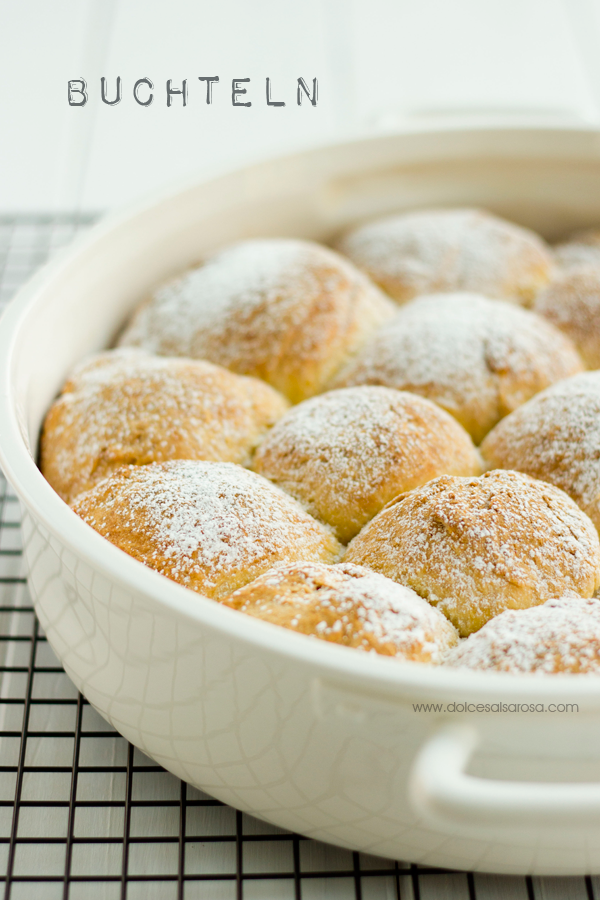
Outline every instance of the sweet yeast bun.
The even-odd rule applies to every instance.
[[[583,265],[570,268],[563,272],[539,293],[535,301],[534,310],[558,328],[572,340],[587,368],[592,369],[600,369],[600,245],[598,249],[599,258],[598,265]]]
[[[287,408],[287,400],[260,380],[236,375],[223,368],[203,361],[159,358],[138,350],[106,351],[85,361],[76,368],[47,414],[41,440],[41,470],[54,489],[69,503],[123,464],[142,465],[174,459],[203,459],[248,463],[255,446]]]
[[[344,561],[371,568],[411,588],[443,612],[464,636],[478,630],[490,619],[507,609],[519,609],[537,605],[570,590],[589,598],[600,584],[600,546],[594,525],[567,495],[555,487],[517,472],[492,471],[478,478],[443,476],[391,501],[359,534],[349,545]]]
[[[447,651],[458,642],[457,632],[447,619],[413,591],[365,568],[348,564],[334,565],[301,562],[275,567],[230,596],[225,604],[246,614],[319,639],[385,655],[422,662],[440,663]]]
[[[139,307],[120,339],[122,345],[137,345],[158,354],[202,358],[226,367],[238,373],[260,377],[296,403],[320,391],[333,374],[378,326],[393,315],[393,303],[347,260],[327,248],[308,241],[275,238],[242,241],[224,249],[178,279],[160,288]]]
[[[581,674],[600,673],[600,600],[586,599],[568,594],[558,599],[551,599],[542,605],[530,609],[504,612],[489,622],[454,649],[446,659],[450,666],[515,673],[540,673],[549,674],[572,673]]]
[[[499,420],[548,385],[582,370],[582,362],[570,340],[551,324],[530,311],[476,294],[456,293],[421,297],[404,306],[395,317],[375,334],[332,382],[331,387],[371,384],[378,384],[419,394],[437,403],[456,418],[477,444]]]
[[[416,395],[379,386],[361,386],[331,391],[295,406],[281,419],[259,447],[253,461],[253,468],[292,495],[316,518],[333,527],[339,540],[346,544],[390,500],[399,493],[412,489],[441,474],[474,475],[481,473],[480,457],[466,431],[449,415],[437,405]]]
[[[554,257],[557,264],[561,269],[577,268],[582,265],[593,265],[600,268],[600,228],[592,228],[576,232],[567,240],[554,247]]]
[[[315,521],[291,498],[260,476],[236,464],[200,461],[178,460],[144,466],[124,466],[77,499],[72,509],[88,524],[123,551],[169,578],[211,598],[221,599],[278,563],[299,560],[337,562],[342,550],[329,530]]]
[[[400,304],[420,294],[459,291],[478,292],[524,305],[530,305],[536,293],[549,279],[552,268],[552,258],[549,248],[537,234],[482,210],[472,209],[426,209],[392,216],[361,225],[344,235],[337,244],[339,250],[350,258]]]
[[[486,465],[492,468],[515,469],[559,487],[574,500],[600,530],[600,370],[580,374],[560,382],[536,396],[497,425],[480,446]]]

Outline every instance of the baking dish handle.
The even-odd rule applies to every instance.
[[[550,832],[567,827],[600,829],[600,783],[562,783],[491,780],[466,774],[466,768],[480,740],[480,733],[473,726],[452,724],[441,728],[421,749],[413,766],[409,782],[409,796],[414,809],[431,826],[452,834],[502,828],[527,829]]]

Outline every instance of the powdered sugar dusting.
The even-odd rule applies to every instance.
[[[598,264],[577,266],[570,269],[553,281],[537,296],[534,309],[567,335],[575,344],[587,368],[594,369],[600,368],[600,247],[597,247]]]
[[[520,470],[557,486],[570,495],[592,519],[598,528],[600,524],[600,372],[586,372],[565,380],[542,392],[502,422],[488,435],[481,448],[485,459],[492,466]]]
[[[206,344],[205,336],[219,326],[224,318],[239,310],[243,318],[248,318],[259,309],[279,301],[293,308],[297,304],[298,296],[305,292],[313,293],[319,289],[302,243],[294,240],[252,240],[233,245],[156,291],[152,301],[134,318],[119,343],[140,345],[157,353],[209,359],[210,346]]]
[[[487,473],[480,478],[460,478],[443,476],[394,500],[377,515],[349,545],[345,561],[367,566],[410,587],[445,613],[463,636],[476,631],[488,620],[508,608],[521,608],[537,605],[570,590],[589,597],[600,583],[600,545],[593,524],[561,490],[520,473],[497,470]]]
[[[277,566],[231,596],[226,602],[235,609],[320,639],[343,644],[365,651],[435,663],[441,662],[445,653],[457,640],[457,633],[441,614],[411,590],[365,568],[347,564],[330,566],[312,563]]]
[[[588,674],[600,672],[600,600],[584,599],[570,593],[558,599],[552,599],[540,606],[531,609],[504,612],[467,639],[449,654],[447,664],[457,667],[518,673],[552,674],[565,672]]]
[[[335,386],[379,384],[420,394],[436,402],[456,418],[478,442],[498,420],[545,387],[582,369],[582,363],[570,341],[551,325],[529,311],[474,294],[458,293],[434,295],[418,298],[402,308],[394,319],[378,332],[336,379]]]
[[[179,458],[221,460],[248,464],[252,451],[270,427],[287,410],[286,400],[259,380],[237,376],[224,369],[203,361],[158,358],[132,348],[103,353],[85,361],[76,368],[47,416],[41,443],[41,469],[53,487],[69,502],[123,464],[144,464]]]
[[[135,314],[120,340],[122,345],[138,345],[157,353],[207,359],[240,373],[261,376],[295,401],[316,392],[321,385],[376,326],[392,315],[392,303],[346,260],[326,248],[309,242],[285,239],[245,240],[223,250],[200,266],[160,289]]]
[[[398,301],[403,302],[417,295],[439,291],[474,291],[528,305],[537,291],[548,279],[551,267],[550,251],[538,235],[483,211],[471,209],[436,209],[418,211],[393,216],[360,226],[343,237],[338,247]]]
[[[234,464],[180,460],[140,467],[123,467],[112,476],[79,498],[73,508],[89,524],[122,549],[176,581],[213,597],[224,596],[278,562],[307,558],[334,562],[339,554],[339,547],[331,534],[304,512],[297,503],[265,479]]]
[[[380,386],[363,386],[332,391],[304,402],[290,410],[277,424],[257,450],[253,464],[255,470],[269,478],[300,501],[312,515],[333,526],[339,539],[346,543],[395,495],[423,483],[440,474],[479,474],[481,469],[479,457],[468,435],[454,419],[434,404],[418,396]]]
[[[570,239],[555,246],[554,251],[555,260],[561,268],[566,269],[589,265],[600,267],[600,229],[592,228],[575,233]]]

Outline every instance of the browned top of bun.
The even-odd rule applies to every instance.
[[[489,467],[519,470],[561,488],[589,515],[596,527],[600,530],[600,371],[582,373],[560,382],[533,398],[497,425],[486,438],[481,447],[484,458]]]
[[[550,384],[582,370],[582,362],[570,340],[547,321],[527,310],[475,294],[457,293],[421,297],[404,306],[394,319],[372,337],[358,354],[334,379],[333,387],[366,384],[379,384],[420,394],[436,402],[456,418],[478,443],[498,420]]]
[[[225,601],[226,605],[252,616],[316,638],[370,652],[425,662],[439,663],[447,650],[457,642],[458,636],[452,625],[436,610],[411,590],[365,568],[351,565],[328,565],[304,562],[274,567],[249,584],[235,592]]]
[[[508,608],[518,609],[537,605],[570,590],[589,598],[600,584],[600,546],[594,525],[565,493],[550,485],[518,472],[495,470],[475,479],[443,476],[390,502],[350,544],[344,560],[371,568],[410,587],[446,614],[463,636],[479,629],[486,621]]]
[[[403,303],[420,294],[454,291],[472,291],[530,306],[537,291],[548,281],[552,268],[552,257],[549,249],[539,235],[483,210],[471,209],[425,209],[394,215],[358,226],[340,239],[337,246],[398,302]]]
[[[107,351],[87,360],[74,371],[47,415],[41,439],[41,469],[48,481],[66,501],[70,502],[124,464],[142,465],[174,459],[199,459],[248,463],[255,447],[270,427],[289,406],[283,397],[261,381],[235,375],[225,369],[203,361],[158,358],[137,350]]]
[[[448,664],[454,666],[514,673],[538,673],[553,674],[564,673],[587,674],[600,672],[600,600],[586,599],[568,594],[561,598],[549,600],[540,606],[524,610],[507,611],[494,618],[452,651],[448,658]]]
[[[214,255],[202,265],[156,291],[135,313],[121,338],[121,344],[139,346],[156,353],[206,359],[239,373],[260,377],[296,403],[320,391],[333,374],[380,324],[393,315],[393,303],[347,260],[327,248],[308,241],[274,238],[238,242]]]
[[[252,467],[297,498],[312,515],[333,527],[338,538],[346,543],[390,500],[399,493],[413,488],[441,474],[472,475],[481,473],[480,458],[467,432],[448,414],[437,405],[419,396],[379,386],[362,386],[328,392],[294,407],[281,419],[258,448]]]
[[[79,496],[73,508],[94,529],[125,552],[176,582],[215,599],[221,599],[278,563],[300,560],[337,562],[341,549],[332,534],[308,515],[294,500],[257,474],[230,463],[179,460],[159,464],[123,467],[88,492]]]

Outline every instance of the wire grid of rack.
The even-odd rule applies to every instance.
[[[5,900],[264,900],[556,900],[600,900],[600,878],[524,878],[434,870],[342,850],[283,831],[226,806],[172,776],[123,739],[90,706],[68,679],[37,624],[24,576],[20,538],[20,504],[0,472],[0,871]],[[46,259],[92,223],[94,217],[78,215],[26,215],[0,218],[0,308]]]

